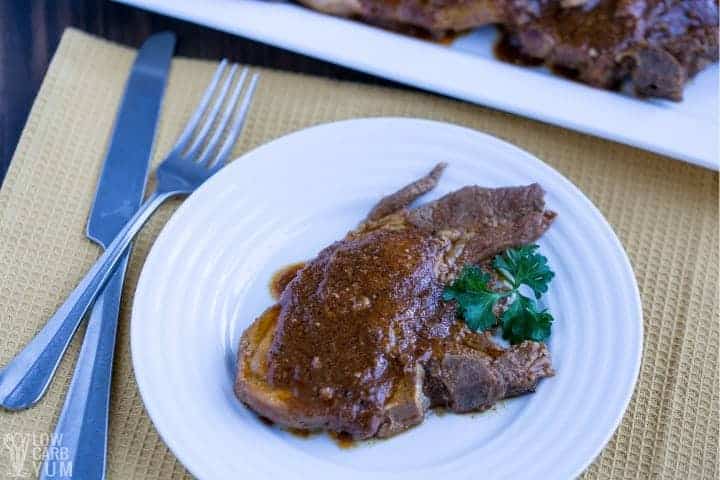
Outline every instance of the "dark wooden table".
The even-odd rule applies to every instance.
[[[64,29],[72,26],[117,42],[136,47],[149,35],[155,32],[170,29],[178,35],[177,55],[218,59],[224,57],[239,62],[356,81],[386,84],[391,83],[364,74],[259,43],[192,24],[103,0],[0,0],[0,185],[4,178],[29,111]]]

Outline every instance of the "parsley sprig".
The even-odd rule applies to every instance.
[[[470,329],[482,332],[499,324],[493,309],[501,299],[507,299],[506,309],[500,317],[503,338],[514,344],[527,340],[544,341],[550,336],[553,317],[546,309],[541,309],[536,302],[548,290],[548,286],[554,275],[547,262],[547,258],[537,252],[538,245],[529,245],[507,250],[493,259],[492,265],[505,281],[505,288],[496,289],[490,288],[491,276],[476,265],[465,265],[455,281],[444,288],[443,297],[445,301],[456,301],[459,315],[464,319]],[[523,284],[533,292],[535,299],[524,295],[519,291]]]

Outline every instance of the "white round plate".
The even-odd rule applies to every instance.
[[[202,479],[298,478],[310,475],[313,479],[566,478],[577,476],[602,449],[618,425],[632,393],[639,369],[642,340],[642,311],[634,276],[623,248],[606,221],[586,197],[564,177],[528,153],[488,135],[454,125],[415,119],[377,118],[346,121],[318,126],[285,136],[244,155],[207,182],[182,205],[162,231],[145,263],[134,300],[131,333],[133,363],[142,398],[156,427],[172,451],[195,476]],[[430,415],[423,424],[394,438],[341,449],[325,434],[302,438],[265,424],[233,396],[233,382],[238,340],[242,332],[272,301],[267,288],[271,275],[284,265],[309,258],[354,227],[380,197],[426,173],[438,160],[450,163],[438,187],[420,201],[426,201],[466,185],[503,186],[538,182],[545,188],[547,205],[560,215],[539,243],[556,275],[544,300],[556,319],[549,345],[557,375],[541,382],[536,393],[505,401],[487,413],[470,415]]]

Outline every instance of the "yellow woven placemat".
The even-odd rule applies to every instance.
[[[645,335],[643,364],[634,397],[616,435],[585,474],[589,478],[716,478],[718,474],[718,174],[635,149],[495,111],[430,95],[347,83],[275,71],[265,71],[244,133],[235,150],[236,155],[288,132],[323,122],[365,116],[414,116],[449,121],[487,132],[523,147],[564,173],[586,193],[611,223],[628,252],[637,277],[644,306]],[[4,364],[26,343],[69,292],[97,256],[99,250],[84,237],[85,224],[112,124],[134,52],[70,29],[64,35],[31,112],[0,195],[0,365]],[[150,245],[176,205],[168,205],[141,234],[134,251],[124,293],[112,389],[108,478],[171,479],[189,476],[156,433],[144,409],[133,376],[129,347],[129,313],[137,278]],[[16,413],[0,411],[0,478],[18,473],[32,477],[41,460],[42,447],[60,409],[82,335],[77,336],[46,397],[34,409]],[[179,59],[173,63],[153,157],[156,163],[173,143],[215,67],[209,62]],[[11,457],[11,435],[31,439],[23,458]]]

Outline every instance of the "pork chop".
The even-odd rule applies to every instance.
[[[626,86],[640,96],[659,97],[680,101],[685,83],[705,66],[718,61],[718,0],[387,0],[299,0],[305,5],[327,13],[355,18],[384,27],[415,33],[417,29],[438,38],[489,24],[497,24],[503,27],[503,50],[514,53],[501,55],[510,58],[516,63],[545,64],[567,76],[600,88],[617,89]]]
[[[544,344],[528,341],[506,349],[494,343],[489,333],[475,333],[458,320],[453,304],[442,301],[443,286],[454,277],[465,263],[480,263],[507,248],[526,244],[543,235],[556,215],[545,208],[540,185],[491,189],[474,186],[464,188],[413,209],[409,206],[417,197],[435,187],[445,166],[440,164],[425,177],[382,199],[357,228],[324,250],[300,269],[284,288],[277,304],[271,307],[245,331],[240,344],[235,391],[239,399],[261,415],[285,427],[313,430],[324,429],[362,439],[391,436],[421,422],[428,408],[438,405],[459,412],[486,410],[500,399],[533,391],[539,380],[553,374],[549,354]]]
[[[369,0],[299,0],[302,4],[319,11],[329,14],[359,19],[372,24],[396,30],[414,32],[413,28],[428,33],[432,36],[440,38],[450,34],[489,24],[498,23],[504,24],[509,22],[518,23],[529,20],[539,14],[543,5],[556,0]],[[587,0],[574,0],[581,3]]]
[[[707,65],[718,60],[718,0],[591,0],[581,7],[565,8],[552,3],[545,6],[539,15],[529,22],[507,24],[505,42],[516,47],[521,55],[542,60],[549,66],[562,69],[564,73],[593,86],[616,90],[627,83],[639,96],[649,96],[680,100],[685,82]]]

